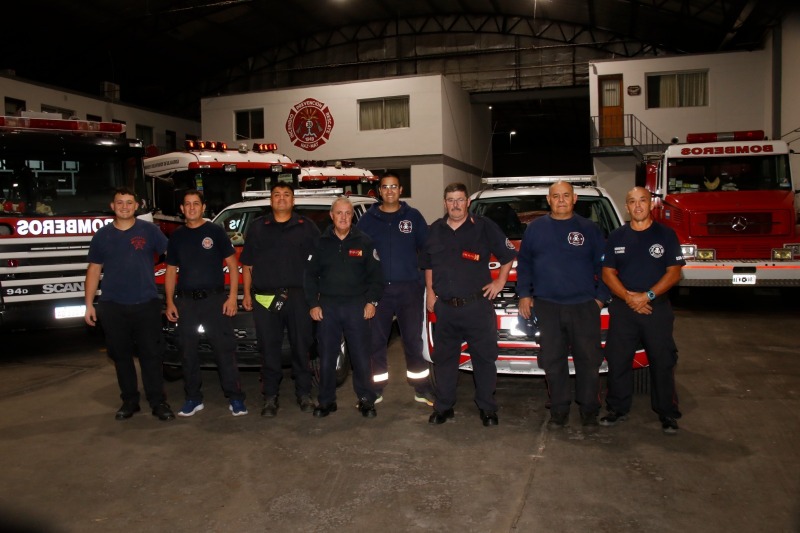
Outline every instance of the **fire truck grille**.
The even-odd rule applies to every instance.
[[[707,235],[712,236],[719,236],[723,235],[738,236],[768,235],[773,233],[773,229],[776,225],[772,219],[772,213],[712,213],[707,215],[707,220],[705,225],[707,229]]]

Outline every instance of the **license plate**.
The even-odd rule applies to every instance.
[[[82,317],[84,316],[86,310],[85,305],[78,305],[74,306],[64,306],[55,308],[55,319],[59,320],[62,319]]]
[[[511,316],[500,316],[500,329],[509,331],[509,335],[520,336],[526,336],[527,334],[519,328],[519,317],[515,315]]]
[[[756,274],[733,274],[732,283],[735,285],[756,285]]]

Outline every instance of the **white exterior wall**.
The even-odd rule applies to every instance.
[[[632,114],[664,141],[669,142],[674,137],[685,143],[686,133],[762,129],[771,138],[782,136],[796,151],[800,146],[800,99],[797,95],[800,84],[800,57],[794,52],[800,48],[800,14],[796,14],[784,21],[781,34],[781,64],[773,67],[773,44],[769,39],[762,51],[725,53],[629,60],[595,62],[590,70],[590,116],[599,116],[599,98],[598,77],[606,75],[622,74],[623,113]],[[708,69],[709,105],[701,107],[646,109],[646,74],[686,71]],[[594,171],[598,176],[599,184],[607,189],[619,206],[623,206],[625,192],[633,186],[637,159],[633,156],[602,156],[594,155]],[[800,188],[800,156],[791,155],[794,188]],[[781,83],[781,101],[773,104],[773,82]],[[773,124],[773,105],[780,105],[780,126]],[[642,88],[641,94],[637,96],[627,95],[627,87],[635,85]],[[776,136],[775,127],[781,129]]]
[[[200,122],[179,118],[100,98],[96,98],[55,88],[29,83],[20,80],[0,76],[0,95],[5,99],[6,97],[24,101],[28,111],[41,111],[42,105],[72,110],[79,119],[85,120],[88,114],[102,117],[103,121],[110,122],[114,120],[125,122],[127,129],[127,136],[131,138],[135,137],[137,125],[152,128],[156,146],[163,147],[166,143],[166,130],[175,131],[178,149],[182,149],[182,143],[187,135],[198,136],[200,132]]]
[[[771,108],[768,104],[771,92],[771,54],[767,50],[761,51],[680,56],[636,60],[602,61],[595,62],[590,70],[590,116],[599,116],[599,100],[598,77],[606,75],[621,74],[623,78],[623,113],[634,115],[666,143],[674,137],[685,143],[686,133],[762,129],[769,134],[771,130]],[[646,109],[646,74],[676,72],[708,69],[709,105],[700,107]],[[639,86],[642,92],[637,97],[626,94],[629,86]]]
[[[248,139],[246,143],[260,142],[277,143],[281,152],[293,159],[354,160],[361,167],[364,160],[369,160],[372,168],[410,166],[412,196],[405,199],[430,221],[441,216],[443,188],[450,181],[463,180],[472,191],[476,190],[490,140],[490,115],[485,106],[472,106],[467,93],[441,75],[401,77],[204,98],[201,103],[203,139],[234,142],[236,111],[263,109],[265,118],[265,139]],[[292,107],[309,98],[314,98],[327,106],[333,118],[334,125],[327,143],[310,152],[292,144],[286,126]],[[360,132],[358,122],[358,100],[409,95],[410,127]]]

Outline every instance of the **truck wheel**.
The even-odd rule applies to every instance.
[[[650,390],[650,371],[649,367],[633,370],[634,389],[634,393],[643,394],[648,394]]]
[[[345,340],[342,339],[339,352],[336,363],[336,384],[337,388],[342,386],[345,382],[349,374],[351,365],[350,361],[349,354]],[[316,341],[311,348],[310,362],[312,377],[312,386],[319,388],[320,372],[320,367],[319,356]]]

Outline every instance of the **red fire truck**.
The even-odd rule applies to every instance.
[[[142,163],[144,152],[141,140],[126,139],[125,124],[63,119],[59,114],[23,112],[21,116],[0,116],[0,327],[11,328],[74,326],[84,324],[84,283],[89,243],[96,230],[114,220],[110,206],[114,189],[124,186],[136,191],[143,200],[143,208],[149,207]]]
[[[308,160],[298,160],[297,162],[300,166],[300,188],[316,188],[333,187],[342,188],[346,194],[356,194],[377,197],[377,187],[380,179],[369,170],[356,167],[354,161],[348,160],[336,161],[332,164],[326,161]]]
[[[687,135],[687,143],[670,145],[663,153],[647,155],[637,169],[636,184],[647,188],[654,196],[653,214],[655,219],[673,228],[679,237],[687,264],[683,269],[682,286],[768,286],[775,287],[800,285],[800,236],[797,225],[796,193],[793,189],[788,147],[786,142],[766,139],[763,131],[739,131],[726,133],[704,133]]]
[[[188,189],[196,189],[203,192],[208,210],[205,216],[212,218],[227,206],[242,201],[242,192],[250,190],[267,190],[277,182],[290,182],[297,186],[300,167],[288,157],[277,153],[277,144],[254,143],[251,147],[243,143],[234,149],[229,149],[226,143],[220,142],[186,140],[185,150],[146,158],[144,164],[155,205],[154,220],[167,235],[183,223],[179,206],[184,192]]]

